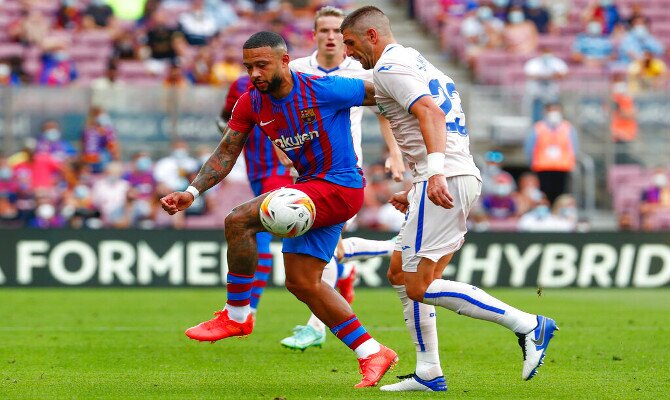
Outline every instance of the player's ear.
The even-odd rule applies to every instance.
[[[378,32],[373,28],[369,28],[366,32],[366,36],[368,39],[372,44],[376,44],[379,38]]]
[[[288,65],[290,61],[290,57],[288,53],[284,53],[282,56],[282,63],[286,65]]]

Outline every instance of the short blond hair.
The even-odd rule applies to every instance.
[[[339,8],[331,6],[324,6],[317,11],[314,18],[314,29],[316,32],[317,26],[318,18],[330,16],[337,17],[344,19],[346,16],[343,10]]]

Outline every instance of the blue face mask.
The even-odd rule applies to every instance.
[[[509,21],[513,24],[517,24],[523,22],[525,18],[524,17],[523,13],[520,11],[512,11],[508,16]]]
[[[138,171],[142,171],[145,172],[151,170],[152,162],[150,158],[148,157],[140,157],[136,162],[136,167]]]
[[[488,20],[492,18],[493,14],[492,10],[488,7],[480,7],[477,11],[477,15],[479,19],[484,20]]]
[[[2,167],[4,168],[0,168],[0,179],[3,180],[7,180],[11,179],[12,175],[12,171],[11,168],[7,167]]]
[[[607,7],[612,5],[613,4],[613,0],[600,0],[600,5],[604,7]]]
[[[531,9],[535,9],[540,8],[541,4],[541,1],[539,0],[527,0],[526,2],[526,6]]]
[[[498,7],[503,8],[503,7],[507,7],[509,3],[509,0],[493,0],[493,4]]]
[[[544,218],[548,217],[551,213],[551,212],[548,206],[544,205],[539,205],[533,209],[533,213],[539,218]]]
[[[647,36],[648,32],[646,26],[642,25],[637,25],[631,29],[632,34],[639,38],[643,38]]]
[[[600,23],[595,21],[588,23],[586,29],[586,33],[591,36],[599,36],[602,32],[602,27]]]

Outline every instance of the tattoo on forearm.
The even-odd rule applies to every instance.
[[[245,144],[248,137],[248,133],[244,133],[227,128],[226,129],[219,144],[215,151],[205,163],[191,184],[202,193],[203,192],[214,186],[226,177],[234,165]]]

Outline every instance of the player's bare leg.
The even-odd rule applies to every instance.
[[[203,341],[215,341],[233,336],[247,336],[253,329],[253,317],[250,312],[250,306],[251,290],[257,263],[256,233],[263,230],[259,217],[259,205],[268,194],[264,194],[234,208],[225,220],[225,234],[228,245],[227,257],[229,269],[227,280],[227,301],[224,309],[215,313],[215,318],[188,329],[185,334],[192,339]]]
[[[328,326],[334,334],[356,353],[363,376],[362,380],[356,387],[375,386],[387,371],[396,363],[398,358],[395,352],[381,345],[369,335],[360,323],[347,302],[329,285],[321,280],[324,268],[326,264],[323,260],[305,254],[285,253],[284,258],[287,289],[308,306],[315,316]]]

